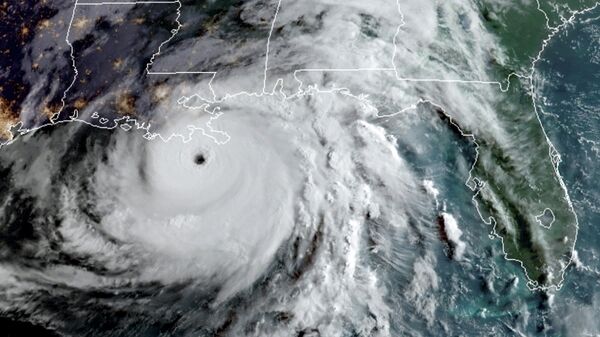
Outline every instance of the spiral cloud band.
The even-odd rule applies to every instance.
[[[466,325],[488,335],[495,322],[468,319],[488,315],[472,309],[452,311],[458,300],[470,301],[472,288],[487,293],[560,289],[573,254],[579,224],[559,170],[560,157],[540,122],[532,76],[541,52],[514,61],[515,50],[503,48],[490,16],[473,1],[207,1],[201,6],[192,1],[124,2],[90,0],[72,5],[55,0],[51,18],[38,24],[45,34],[64,34],[66,45],[53,48],[40,33],[30,39],[31,53],[51,55],[56,61],[36,60],[36,72],[23,75],[40,79],[23,100],[22,113],[11,124],[0,154],[0,218],[0,311],[12,319],[73,336],[418,336],[423,329],[450,336]],[[511,329],[523,328],[513,319]],[[494,4],[500,13],[507,4]]]

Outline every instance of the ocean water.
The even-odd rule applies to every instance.
[[[373,191],[382,193],[383,214],[392,209],[407,213],[407,229],[396,230],[383,219],[369,219],[369,226],[301,230],[283,244],[261,279],[215,310],[211,305],[218,290],[188,281],[186,258],[197,253],[198,240],[184,240],[197,234],[178,216],[170,231],[159,231],[167,227],[144,220],[128,222],[136,234],[145,234],[141,243],[160,243],[165,253],[178,253],[175,263],[149,262],[138,264],[138,257],[148,253],[145,248],[123,256],[121,246],[106,233],[94,234],[87,227],[119,229],[119,213],[110,219],[102,206],[112,205],[114,185],[103,185],[116,172],[138,176],[145,185],[177,189],[168,195],[182,197],[178,202],[196,200],[206,181],[230,182],[234,173],[247,171],[247,164],[264,160],[226,161],[217,175],[209,170],[208,179],[191,180],[186,174],[199,168],[191,163],[197,152],[173,143],[146,142],[139,136],[128,138],[121,130],[102,130],[72,123],[50,130],[46,129],[12,146],[0,159],[11,165],[41,158],[40,167],[14,176],[28,183],[46,172],[56,185],[51,199],[39,213],[24,193],[0,186],[17,197],[23,194],[19,212],[30,209],[41,238],[73,250],[54,256],[46,253],[43,239],[33,238],[23,250],[7,256],[15,266],[15,288],[22,286],[23,292],[10,299],[17,319],[26,313],[70,335],[195,336],[223,335],[286,336],[385,336],[388,320],[390,336],[593,336],[600,334],[598,319],[600,282],[597,245],[600,240],[597,165],[600,154],[599,114],[600,36],[598,9],[570,25],[550,42],[536,68],[536,86],[543,125],[563,158],[560,168],[579,216],[581,230],[577,246],[578,260],[568,269],[565,284],[561,291],[546,293],[529,291],[522,267],[504,258],[500,240],[491,235],[492,228],[481,220],[472,201],[473,193],[465,184],[475,157],[475,144],[437,115],[435,107],[424,103],[405,114],[368,121],[380,125],[396,139],[399,156],[412,171],[390,170],[411,187],[432,185],[438,192],[422,204],[419,198],[425,191],[403,190],[390,183],[373,184]],[[250,143],[263,140],[264,120],[247,120],[238,105],[255,112],[252,116],[269,120],[267,111],[277,111],[281,102],[251,95],[233,102],[223,121],[237,138]],[[331,127],[324,118],[309,124],[312,108],[340,99],[340,108],[349,102],[323,93],[285,108],[307,118],[297,120],[298,138],[310,149],[322,150],[310,133],[314,125],[347,131],[346,119],[341,119],[341,127]],[[361,150],[339,141],[339,153],[354,153],[358,169],[388,162],[390,157],[371,157],[377,147]],[[62,219],[65,214],[51,214],[62,206],[68,213],[80,214],[68,207],[73,199],[82,207],[82,218],[55,226],[44,218]],[[125,270],[151,266],[151,278],[161,270],[163,278],[131,283]],[[258,174],[268,173],[270,179],[238,179],[242,181],[287,181],[280,166],[256,167]],[[328,208],[334,224],[346,224],[345,203]],[[49,256],[45,262],[59,272],[41,263],[33,274],[22,273],[21,265],[41,257]],[[444,215],[456,220],[455,243],[449,242],[449,219],[444,230],[439,221]],[[172,176],[174,160],[163,160],[162,153],[180,154],[182,170]],[[348,265],[358,266],[357,280],[343,277]],[[194,145],[210,157],[213,144],[201,141]],[[391,253],[387,255],[372,242],[380,235]],[[279,132],[271,133],[268,144],[286,144]],[[230,6],[230,1],[214,4],[207,12],[218,12]],[[344,236],[353,229],[365,245],[350,245],[356,238]],[[181,42],[198,32],[183,31],[173,42]],[[383,286],[378,288],[364,275],[378,275]],[[316,190],[300,174],[293,181]],[[306,259],[295,253],[299,242],[308,253]],[[295,152],[281,162],[298,164]],[[234,35],[236,24],[224,25],[223,30]],[[70,198],[58,187],[75,191],[77,198]],[[327,247],[350,247],[327,255]],[[259,199],[253,188],[236,187]],[[91,209],[108,218],[106,222],[99,221]],[[246,147],[233,147],[245,159]],[[469,102],[470,95],[461,95],[458,102]],[[235,128],[240,119],[251,127]],[[260,211],[253,224],[263,223]],[[272,39],[274,51],[282,39]],[[326,175],[325,182],[342,178]],[[173,234],[170,240],[162,240],[164,233]],[[448,111],[450,115],[461,116],[462,111]],[[127,189],[125,196],[132,196],[136,189]],[[83,269],[77,278],[68,273]],[[127,152],[128,146],[144,151]],[[388,307],[379,306],[379,295]],[[226,208],[228,215],[240,208]],[[95,210],[98,200],[107,202]],[[402,193],[411,201],[403,204]],[[323,134],[335,140],[338,134]],[[0,238],[10,243],[12,236]]]
[[[444,208],[456,218],[462,231],[461,239],[467,244],[464,256],[460,261],[449,258],[448,249],[440,240],[433,240],[423,248],[429,251],[425,259],[435,271],[433,278],[436,284],[428,289],[428,295],[407,298],[406,294],[415,293],[399,274],[389,273],[407,302],[398,305],[408,305],[416,309],[417,315],[409,309],[397,316],[395,333],[404,336],[450,335],[456,336],[600,336],[600,321],[596,318],[600,308],[600,180],[600,9],[580,17],[554,37],[545,49],[535,69],[534,82],[538,109],[543,127],[561,155],[560,172],[564,179],[579,220],[579,232],[574,262],[567,270],[563,287],[557,291],[541,292],[528,290],[523,272],[518,264],[504,259],[500,241],[491,235],[492,228],[481,221],[471,200],[472,194],[464,184],[474,157],[474,145],[470,139],[455,134],[448,126],[432,118],[426,107],[420,107],[415,114],[387,121],[387,129],[397,130],[401,156],[410,160],[415,169],[426,179],[433,181],[439,192],[439,209]],[[432,207],[431,219],[422,219],[421,225],[435,231],[436,208]],[[418,140],[419,144],[410,144],[410,139]]]
[[[549,294],[529,291],[524,273],[517,263],[507,261],[504,257],[500,240],[492,234],[492,227],[481,220],[472,201],[473,193],[465,184],[471,166],[475,159],[475,145],[470,138],[460,135],[446,123],[435,117],[435,113],[428,106],[420,106],[415,112],[384,122],[388,130],[396,130],[399,152],[403,158],[407,158],[415,170],[425,179],[431,181],[439,192],[437,206],[433,205],[429,218],[422,218],[416,226],[421,226],[425,237],[416,243],[414,252],[418,262],[412,261],[406,265],[415,266],[412,273],[388,271],[390,279],[388,289],[399,289],[398,293],[389,295],[390,301],[399,301],[392,306],[403,309],[394,318],[392,326],[393,336],[513,336],[522,333],[528,335],[553,335],[555,329],[550,317]],[[437,215],[444,210],[455,218],[462,233],[460,240],[465,243],[465,252],[461,258],[453,258],[449,247],[438,233]]]
[[[562,161],[559,168],[567,186],[579,220],[579,233],[576,248],[579,261],[568,270],[565,285],[556,295],[552,312],[557,328],[557,336],[596,336],[600,334],[600,324],[596,318],[597,314],[600,309],[600,274],[598,270],[600,244],[600,209],[598,205],[600,198],[600,131],[600,10],[597,8],[576,20],[552,40],[545,50],[540,61],[537,65],[535,81],[542,122],[551,140],[561,155]]]

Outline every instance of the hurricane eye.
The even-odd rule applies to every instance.
[[[197,165],[202,165],[206,163],[206,158],[204,154],[200,153],[201,154],[197,154],[194,158],[194,163]]]

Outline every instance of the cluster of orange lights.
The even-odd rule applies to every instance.
[[[116,107],[118,112],[123,115],[135,115],[135,99],[129,92],[125,92],[117,96],[116,101]]]
[[[12,140],[13,136],[10,130],[18,121],[18,113],[15,111],[13,111],[14,102],[6,99],[0,96],[0,139],[7,140]]]

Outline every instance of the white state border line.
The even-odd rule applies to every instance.
[[[265,57],[263,79],[263,83],[262,94],[266,94],[266,86],[268,74],[268,67],[270,48],[270,44],[275,25],[279,11],[281,7],[282,0],[278,0],[278,1],[275,13],[270,27],[269,34],[267,39]],[[276,84],[279,80],[283,80],[279,78],[276,82]]]
[[[177,0],[173,1],[137,1],[129,2],[125,1],[105,2],[79,2],[74,5],[76,6],[92,6],[113,5],[127,5],[148,4],[173,4],[181,2]]]
[[[496,81],[466,80],[458,79],[450,79],[428,78],[395,77],[397,81],[412,82],[423,82],[446,83],[471,84],[498,85],[503,93],[509,89],[509,86],[503,87],[502,82]],[[294,74],[304,72],[387,72],[385,71],[398,73],[395,68],[306,68],[294,70]],[[515,73],[510,75],[517,76]]]
[[[76,66],[74,54],[74,49],[73,45],[69,42],[70,31],[74,20],[76,9],[78,5],[78,0],[75,0],[71,16],[65,37],[65,41],[70,49],[71,66],[73,67],[74,75],[72,81],[69,85],[65,90],[61,99],[61,105],[60,109],[49,118],[49,123],[40,126],[33,129],[36,130],[46,125],[51,125],[55,123],[57,118],[65,107],[66,103],[67,94],[76,82],[79,73]],[[21,121],[15,125],[21,124],[22,128],[22,121]]]
[[[528,281],[527,285],[530,290],[546,290],[554,288],[558,290],[563,286],[565,271],[572,262],[579,229],[579,222],[563,178],[558,169],[558,164],[560,160],[560,156],[548,136],[538,112],[533,78],[536,63],[540,60],[542,54],[550,40],[563,28],[574,21],[576,16],[592,10],[598,6],[600,2],[596,2],[594,6],[577,11],[572,11],[571,16],[567,19],[561,17],[562,23],[556,27],[550,27],[548,14],[541,8],[540,0],[536,0],[537,10],[543,14],[546,20],[546,27],[550,32],[548,37],[542,41],[542,47],[537,56],[532,63],[530,72],[526,76],[515,73],[510,74],[502,81],[506,81],[506,87],[503,87],[501,81],[478,81],[442,79],[403,78],[399,76],[395,65],[395,61],[397,48],[396,39],[400,32],[401,27],[405,25],[404,16],[401,10],[399,0],[396,1],[402,21],[396,32],[393,42],[394,50],[392,57],[392,65],[398,81],[424,82],[460,83],[475,84],[487,84],[498,85],[502,92],[508,91],[510,87],[510,80],[512,76],[529,79],[530,91],[532,98],[532,105],[542,131],[549,147],[549,156],[553,166],[554,172],[564,193],[569,208],[575,219],[576,232],[571,251],[570,259],[560,271],[560,280],[557,285],[542,286],[530,278],[523,262],[517,259],[509,258],[504,245],[504,239],[496,233],[495,226],[496,221],[492,216],[485,220],[480,212],[476,198],[486,182],[474,181],[480,187],[472,199],[483,222],[490,224],[494,221],[493,234],[500,238],[505,259],[519,263]],[[362,68],[352,68],[350,69],[299,69],[294,71],[294,77],[302,86],[302,82],[295,76],[299,72],[320,71],[324,72],[361,71],[389,71],[389,68],[366,69]],[[267,78],[269,45],[271,33],[267,45],[267,58],[265,62],[265,75],[263,93],[265,93],[266,82]],[[477,156],[470,171],[466,185],[470,188],[468,184],[472,179],[472,172],[477,162],[479,153],[477,151]],[[478,148],[474,135],[465,133],[459,128],[461,134],[472,138]],[[420,103],[426,102],[438,105],[430,101],[419,100],[416,104],[403,110],[415,107]],[[278,83],[284,80],[280,78],[275,83],[274,90]],[[320,89],[311,88],[319,93]],[[271,28],[273,29],[275,22],[275,17]],[[282,0],[279,0],[278,10]],[[448,116],[454,125],[452,117]],[[558,155],[558,160],[553,159]],[[443,107],[439,106],[444,111]]]
[[[158,72],[149,72],[146,74],[153,75],[168,75],[187,74],[215,74],[218,72],[204,71],[182,71],[164,72],[160,71]]]
[[[397,5],[401,18],[401,23],[397,29],[393,42],[394,50],[392,57],[392,68],[386,68],[316,69],[296,69],[293,74],[305,71],[395,71],[397,80],[401,81],[422,82],[489,84],[498,85],[503,92],[508,91],[510,84],[510,78],[514,76],[530,79],[530,91],[536,116],[549,146],[549,156],[553,164],[554,170],[571,211],[574,214],[577,228],[570,260],[561,271],[561,279],[558,285],[545,287],[539,285],[530,278],[524,265],[520,260],[508,258],[504,245],[503,238],[501,238],[505,260],[518,262],[524,270],[526,277],[529,281],[527,285],[531,290],[546,290],[550,288],[560,289],[563,285],[565,270],[572,263],[579,226],[578,219],[568,193],[566,186],[558,169],[560,158],[558,153],[547,135],[540,118],[535,98],[535,91],[533,83],[533,75],[535,71],[535,67],[550,40],[563,28],[574,21],[576,16],[590,11],[599,6],[600,2],[596,2],[594,6],[577,11],[571,11],[571,16],[567,19],[561,16],[562,24],[551,28],[548,15],[541,7],[540,0],[536,0],[538,10],[545,16],[546,26],[550,31],[549,37],[543,40],[541,49],[532,63],[530,73],[525,76],[515,73],[509,74],[503,81],[508,82],[505,89],[500,81],[479,81],[439,79],[402,78],[398,74],[395,62],[397,48],[396,40],[402,26],[406,24],[400,5],[400,1],[396,0]],[[64,107],[67,93],[75,83],[78,73],[75,63],[72,45],[68,39],[76,8],[79,4],[86,6],[119,4],[158,3],[156,2],[128,2],[80,3],[75,0],[74,8],[65,39],[71,50],[71,56],[75,73],[73,80],[63,94],[61,109],[50,119],[51,123],[42,125],[25,132],[33,131],[54,124],[53,118],[59,114]],[[281,5],[282,0],[278,0],[276,12],[272,22],[267,42],[265,57],[265,64],[262,93],[255,93],[241,92],[233,94],[227,94],[220,101],[215,98],[213,102],[219,102],[231,97],[242,95],[258,96],[267,95],[275,95],[275,88],[282,78],[278,78],[271,94],[266,92],[266,85],[268,73],[268,66],[270,47],[270,41]],[[153,55],[146,67],[147,73],[165,75],[187,73],[213,74],[213,80],[216,72],[161,72],[153,73],[148,70],[156,56],[160,54],[160,48],[171,40],[180,29],[181,24],[178,20],[181,14],[181,2],[178,0],[173,2],[158,2],[162,3],[179,3],[177,19],[179,25],[177,29],[172,30],[173,35],[159,46],[159,51]],[[337,88],[325,92],[339,92],[362,99],[364,98],[350,94],[346,88]],[[472,196],[478,212],[485,224],[495,220],[492,216],[486,221],[480,213],[475,199],[478,193]],[[471,174],[477,161],[477,157],[469,173],[469,178],[466,184],[471,180]],[[74,118],[67,121],[76,120],[89,124],[90,123]],[[478,181],[474,182],[482,186],[486,183]],[[419,100],[413,107],[425,101]],[[475,138],[470,133],[465,136]],[[164,141],[170,140],[173,135],[166,140],[160,137]],[[210,90],[214,93],[209,81]],[[318,88],[311,89],[321,92]],[[14,126],[23,125],[19,122]],[[13,139],[6,144],[12,143]],[[553,159],[558,156],[558,160]],[[431,102],[427,103],[436,104]]]
[[[217,71],[151,71],[151,68],[157,56],[159,56],[163,47],[171,41],[180,31],[183,25],[180,21],[182,4],[180,0],[170,2],[178,4],[177,13],[175,20],[177,24],[176,28],[171,30],[171,36],[160,44],[156,53],[152,54],[150,59],[145,68],[147,75],[184,75],[188,74],[195,75],[203,74],[212,75],[208,83],[208,86],[212,96],[212,101],[216,101],[217,97],[216,93],[212,87],[212,83],[217,75]]]
[[[394,71],[396,80],[407,82],[422,82],[445,83],[472,84],[493,85],[497,85],[501,92],[508,92],[510,85],[510,78],[513,76],[527,78],[527,76],[523,76],[516,73],[511,73],[502,81],[469,80],[459,79],[420,78],[403,77],[399,75],[395,62],[398,47],[396,42],[401,31],[401,28],[406,25],[404,14],[401,9],[400,0],[396,0],[396,4],[400,19],[400,23],[397,28],[392,41],[394,47],[391,60],[391,67],[382,67],[336,68],[307,68],[297,69],[293,71],[293,77],[299,84],[299,88],[302,88],[304,84],[296,75],[303,72],[359,72]],[[281,5],[282,0],[279,0],[275,14],[272,22],[271,27],[267,41],[267,48],[266,53],[263,86],[262,94],[274,94],[277,86],[283,82],[283,78],[279,78],[274,81],[273,91],[269,92],[266,91],[266,86],[268,74],[268,66],[270,47],[270,42],[274,28]],[[291,97],[295,97],[298,93],[291,95]],[[506,82],[504,86],[502,82]]]

